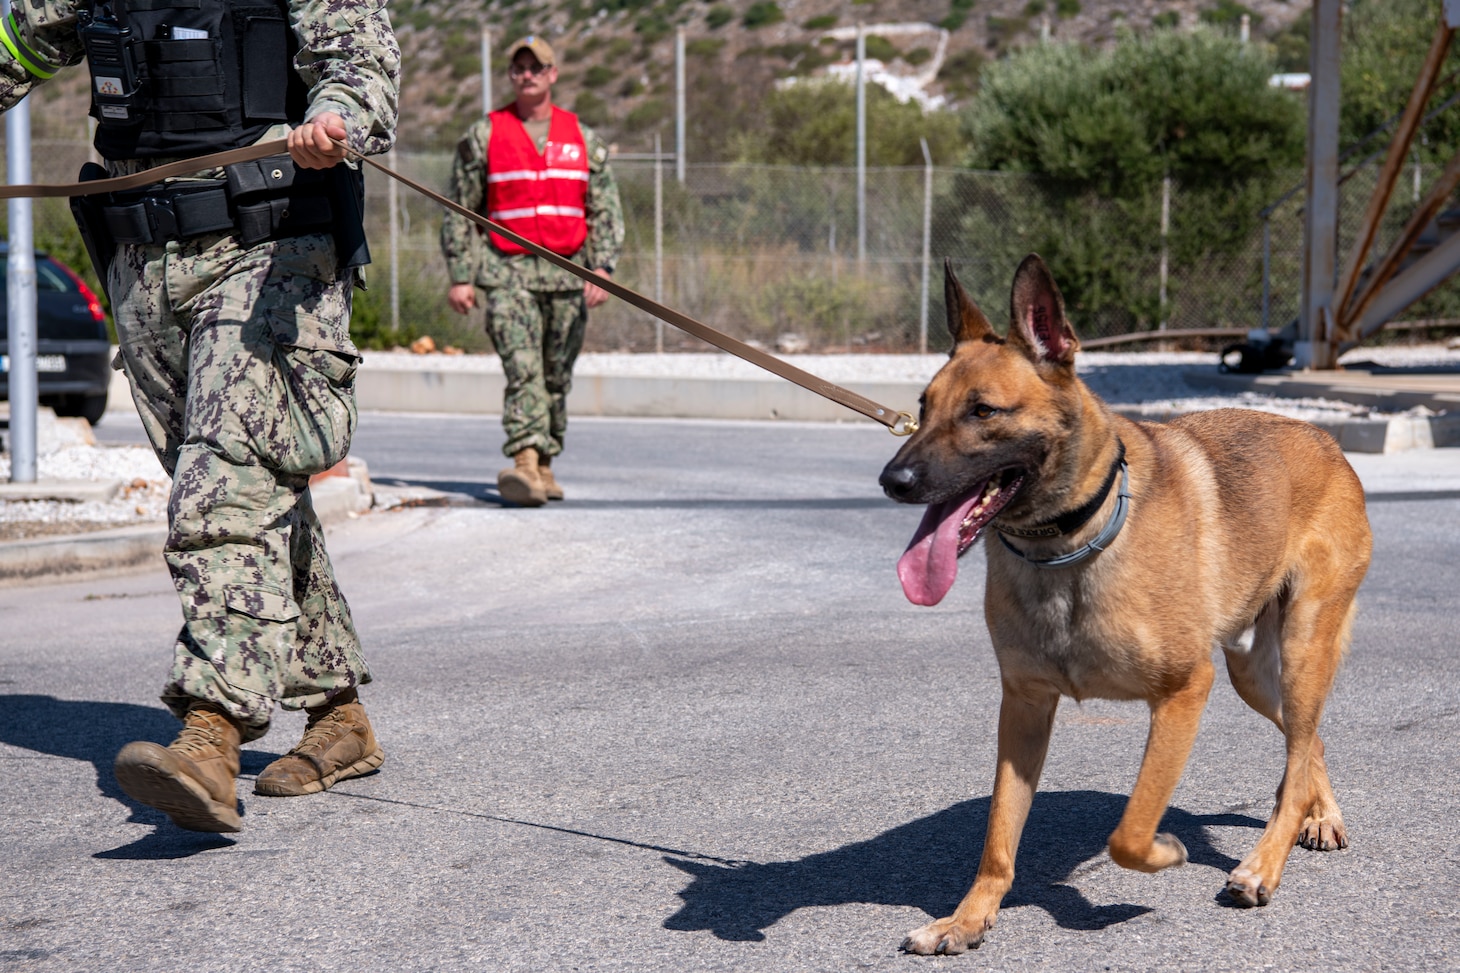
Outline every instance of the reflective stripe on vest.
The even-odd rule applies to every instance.
[[[580,249],[587,237],[586,202],[589,177],[587,148],[575,115],[553,106],[546,148],[541,154],[514,111],[510,108],[491,113],[492,128],[487,148],[487,216],[510,229],[556,253],[569,257]],[[526,253],[525,249],[496,234],[489,234],[494,247],[507,254]]]

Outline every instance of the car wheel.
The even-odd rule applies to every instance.
[[[60,396],[55,400],[53,407],[57,417],[83,417],[93,426],[99,423],[106,409],[108,398],[106,392],[94,395],[75,394]]]
[[[81,397],[81,407],[79,411],[80,416],[86,419],[90,425],[95,426],[100,422],[106,410],[108,399],[107,392],[94,395],[86,395]]]

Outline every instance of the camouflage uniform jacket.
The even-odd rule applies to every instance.
[[[306,121],[324,112],[333,112],[342,118],[351,147],[365,155],[388,151],[395,137],[401,57],[383,0],[288,0],[289,18],[300,44],[294,67],[309,88]],[[84,49],[77,30],[76,11],[86,5],[84,0],[12,0],[12,12],[0,32],[0,112],[8,109],[62,68],[83,62]],[[168,161],[156,158],[144,163],[127,161],[111,165],[114,173],[123,174]],[[261,141],[283,137],[289,126],[279,124],[264,134]]]
[[[441,245],[452,283],[474,283],[483,288],[516,285],[532,291],[561,291],[581,288],[582,282],[570,273],[533,254],[506,255],[492,245],[486,233],[464,217],[448,212],[442,224]],[[592,269],[607,268],[612,270],[620,256],[625,235],[624,215],[617,186],[607,162],[607,146],[589,126],[579,122],[589,157],[589,183],[585,205],[589,233],[581,249],[571,257],[574,261]],[[464,208],[485,214],[486,157],[491,131],[490,118],[482,117],[469,128],[458,143],[448,196]]]

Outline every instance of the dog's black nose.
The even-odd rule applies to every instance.
[[[912,465],[893,462],[887,465],[879,478],[879,482],[887,496],[895,500],[901,501],[906,499],[919,482],[919,473]]]

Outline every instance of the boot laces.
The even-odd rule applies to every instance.
[[[175,741],[168,748],[187,755],[194,755],[219,752],[224,749],[220,728],[215,721],[224,720],[222,716],[203,710],[194,709],[186,715],[184,726]]]
[[[306,754],[323,750],[348,731],[347,716],[343,711],[343,707],[336,707],[318,715],[310,714],[301,741],[289,753]]]

